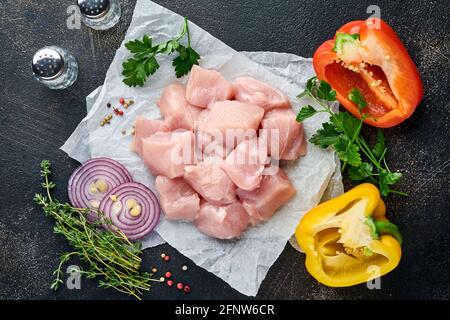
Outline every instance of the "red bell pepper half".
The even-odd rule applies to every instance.
[[[389,25],[380,19],[371,18],[365,21],[354,21],[346,24],[337,31],[333,40],[329,40],[322,44],[316,51],[313,58],[313,63],[318,79],[327,81],[336,91],[338,99],[343,106],[356,117],[360,117],[357,105],[348,99],[348,94],[352,88],[357,88],[366,99],[367,107],[362,111],[370,116],[364,121],[373,126],[383,128],[393,127],[411,116],[423,96],[423,87],[418,70],[398,36]]]

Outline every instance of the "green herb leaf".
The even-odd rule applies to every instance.
[[[355,144],[351,143],[351,141],[346,137],[341,135],[341,139],[338,140],[334,145],[334,147],[340,159],[345,162],[352,166],[356,167],[360,165],[362,161],[361,158],[359,151],[359,147]]]
[[[377,141],[372,151],[374,155],[378,158],[380,158],[383,154],[386,147],[385,145],[385,141],[384,136],[381,130],[378,130],[377,135]]]
[[[364,96],[363,95],[357,88],[352,88],[349,93],[348,95],[348,99],[356,104],[357,104],[358,108],[361,114],[363,108],[364,109],[367,105],[367,103]]]
[[[317,77],[315,76],[309,79],[308,80],[306,85],[305,90],[298,95],[297,96],[299,99],[304,97],[305,96],[312,95],[313,89],[314,88],[317,81]]]
[[[326,81],[322,80],[320,80],[320,83],[318,88],[317,89],[317,97],[324,100],[329,101],[335,101],[336,99],[336,91],[333,89],[331,87]]]
[[[308,140],[312,143],[322,148],[326,148],[337,143],[340,139],[340,137],[339,132],[337,132],[333,125],[329,123],[323,123],[321,128]]]
[[[179,53],[178,57],[174,59],[172,64],[175,68],[177,79],[189,73],[193,66],[193,65],[197,65],[200,58],[200,55],[190,47],[185,47],[181,45],[176,49]]]
[[[187,74],[191,69],[193,64],[197,64],[200,57],[190,46],[190,37],[188,25],[188,20],[185,18],[182,30],[178,37],[159,44],[153,45],[152,40],[149,36],[145,35],[141,40],[138,39],[127,42],[124,46],[134,55],[123,63],[123,73],[124,78],[123,82],[130,87],[143,86],[148,78],[156,72],[159,68],[159,64],[156,59],[157,55],[169,55],[176,51],[180,53],[179,57],[174,60],[173,63],[177,77]],[[180,44],[180,40],[186,35],[188,36],[188,46],[185,47]]]
[[[372,175],[373,169],[373,165],[369,163],[365,162],[363,162],[357,167],[350,167],[348,171],[350,179],[356,181],[360,181],[364,180],[368,178]]]
[[[389,172],[386,170],[382,170],[379,174],[379,180],[380,192],[382,196],[386,196],[389,194],[390,190],[390,186],[396,183],[401,178],[402,174],[398,172]]]
[[[353,117],[350,113],[344,112],[342,114],[344,132],[350,137],[353,138],[357,132],[359,127],[361,123],[357,118]]]
[[[318,112],[310,105],[308,105],[304,107],[298,112],[296,119],[297,122],[302,122],[308,118],[316,114]]]

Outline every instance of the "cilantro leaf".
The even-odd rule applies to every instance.
[[[350,167],[348,171],[350,179],[355,181],[359,181],[364,180],[371,176],[373,171],[373,165],[369,163],[365,162],[363,162],[357,167]]]
[[[312,116],[316,114],[318,112],[310,105],[308,105],[304,107],[298,112],[296,119],[297,122],[301,122]]]
[[[323,123],[321,129],[317,130],[317,132],[308,140],[312,143],[322,148],[326,148],[338,142],[340,138],[339,132],[337,132],[332,124],[328,123]]]
[[[329,101],[335,101],[336,99],[336,92],[335,90],[331,88],[330,84],[323,80],[320,80],[320,83],[318,88],[317,89],[317,97],[324,100]]]
[[[200,59],[200,55],[190,47],[185,47],[181,45],[176,49],[179,53],[178,57],[174,59],[172,64],[175,68],[177,79],[189,73],[193,66],[194,65],[198,65],[198,60]]]
[[[384,136],[381,130],[378,130],[377,135],[377,141],[372,151],[374,155],[378,158],[380,158],[383,154],[386,147],[385,145],[385,141]]]

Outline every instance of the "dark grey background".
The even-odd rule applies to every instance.
[[[0,298],[25,299],[99,299],[125,298],[114,291],[97,288],[95,281],[82,280],[82,290],[50,291],[49,286],[60,253],[68,248],[64,239],[52,233],[52,222],[33,203],[33,194],[39,190],[39,162],[45,158],[53,161],[55,181],[59,187],[55,193],[60,200],[67,200],[65,185],[71,172],[79,165],[58,149],[85,115],[85,96],[102,83],[107,69],[127,29],[135,1],[122,0],[123,16],[119,25],[107,32],[95,32],[83,27],[81,31],[66,29],[67,7],[74,2],[69,0],[53,1],[0,0],[0,144]],[[303,254],[297,252],[288,245],[263,282],[257,298],[274,299],[349,299],[450,298],[449,256],[450,245],[449,175],[450,41],[450,1],[382,1],[375,2],[381,9],[382,17],[396,30],[411,54],[421,73],[425,89],[424,99],[413,116],[403,124],[386,132],[389,149],[388,159],[393,169],[400,170],[406,174],[397,188],[411,193],[407,198],[392,196],[387,199],[389,215],[400,227],[405,239],[401,264],[396,270],[382,278],[382,290],[368,290],[365,285],[339,289],[328,288],[318,284],[305,270]],[[374,0],[335,1],[319,0],[308,1],[294,0],[280,1],[242,0],[156,0],[161,4],[183,15],[237,50],[270,50],[310,56],[323,41],[332,37],[336,29],[348,21],[367,18],[366,9]],[[155,285],[145,297],[150,299],[217,298],[246,298],[221,280],[188,262],[189,272],[181,274],[179,270],[187,260],[168,245],[144,251],[144,265],[148,270],[152,265],[163,266],[159,254],[164,251],[172,256],[170,269],[180,275],[180,279],[191,284],[193,291],[189,296],[163,285]],[[80,66],[79,79],[72,88],[62,91],[50,91],[32,79],[30,64],[33,52],[42,46],[54,44],[67,48],[76,56]],[[369,136],[373,131],[365,130]]]

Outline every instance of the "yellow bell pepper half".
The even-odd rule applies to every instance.
[[[306,267],[309,273],[322,284],[333,287],[346,287],[366,282],[374,278],[373,273],[376,269],[376,277],[384,275],[396,268],[400,261],[402,238],[396,226],[388,221],[385,217],[386,208],[377,188],[373,184],[366,183],[358,186],[336,198],[321,204],[309,211],[302,219],[296,230],[296,239],[302,249],[306,254]]]

